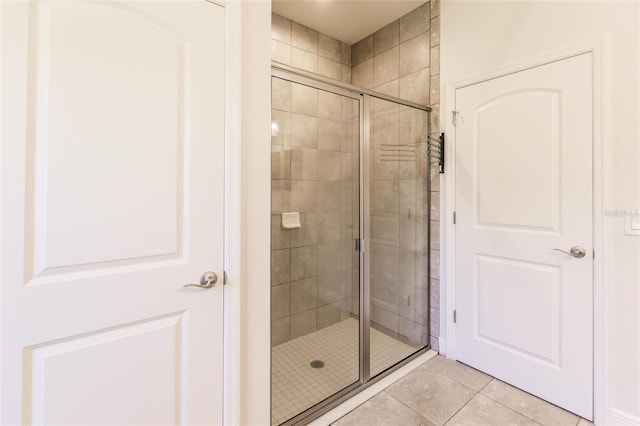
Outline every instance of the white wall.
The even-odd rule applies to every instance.
[[[227,339],[227,407],[225,425],[270,425],[270,355],[271,351],[270,332],[270,276],[271,106],[271,0],[230,0],[233,8],[231,25],[239,26],[240,34],[231,30],[235,67],[231,69],[241,74],[239,80],[229,79],[235,86],[229,88],[237,97],[230,107],[232,139],[240,143],[231,143],[227,153],[231,164],[241,166],[228,171],[226,175],[230,181],[228,205],[230,234],[228,252],[229,279],[226,306],[231,312],[232,319],[239,312],[240,324],[233,324]]]
[[[601,342],[604,359],[604,396],[595,402],[603,408],[601,414],[596,407],[596,419],[601,424],[638,424],[640,420],[640,238],[624,235],[624,218],[621,211],[640,210],[640,150],[639,67],[640,45],[639,41],[640,9],[638,2],[592,1],[587,2],[461,1],[443,1],[441,7],[441,82],[446,97],[451,100],[451,85],[509,65],[598,38],[603,44],[603,61],[600,68],[603,77],[602,206],[598,209],[602,216],[604,253],[597,253],[602,264],[605,341]],[[454,105],[442,103],[441,118],[449,117]]]

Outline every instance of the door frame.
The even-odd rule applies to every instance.
[[[609,89],[609,73],[606,65],[610,49],[605,39],[594,39],[582,43],[555,50],[517,62],[508,64],[458,82],[445,85],[444,90],[445,98],[441,108],[441,123],[447,135],[446,158],[456,159],[456,130],[452,120],[452,115],[456,105],[456,91],[465,87],[586,53],[592,53],[593,91],[593,157],[592,176],[593,198],[593,240],[595,254],[593,269],[593,353],[594,407],[593,420],[596,425],[603,423],[608,402],[608,389],[607,348],[608,337],[607,324],[608,312],[607,305],[609,288],[603,278],[603,190],[603,141],[609,138],[610,132],[609,128],[611,109],[608,97]],[[441,293],[445,296],[441,302],[441,331],[440,345],[449,359],[456,360],[456,326],[453,320],[456,292],[455,270],[456,262],[456,229],[452,219],[456,209],[455,202],[457,189],[455,180],[456,164],[454,159],[446,165],[447,169],[444,177],[442,223],[443,264],[441,272]]]

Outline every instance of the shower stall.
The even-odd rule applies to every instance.
[[[277,64],[272,69],[272,220],[271,226],[272,398],[272,424],[293,424],[318,414],[427,350],[429,346],[429,262],[430,162],[428,157],[430,108]]]

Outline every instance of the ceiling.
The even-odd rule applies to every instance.
[[[272,11],[278,14],[349,44],[352,44],[392,22],[424,3],[424,0],[272,0]]]

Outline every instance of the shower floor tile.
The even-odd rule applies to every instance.
[[[272,424],[276,425],[282,423],[346,387],[358,381],[359,377],[359,321],[351,318],[310,334],[295,339],[272,348]],[[414,353],[417,349],[405,344],[372,328],[370,332],[371,346],[371,371],[382,371],[387,367]],[[310,363],[315,360],[324,361],[324,368],[311,368]]]

